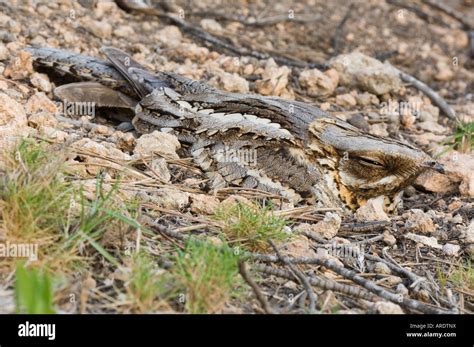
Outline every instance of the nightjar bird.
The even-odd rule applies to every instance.
[[[102,48],[108,61],[56,49],[29,47],[28,51],[32,53],[35,68],[60,77],[60,83],[75,82],[62,85],[55,89],[55,97],[72,102],[95,102],[97,106],[112,107],[133,110],[133,126],[138,133],[147,133],[156,130],[175,134],[185,151],[208,176],[211,187],[217,188],[230,185],[262,190],[277,194],[294,202],[304,199],[320,206],[357,208],[369,198],[384,195],[392,199],[426,169],[442,170],[441,166],[422,151],[409,144],[393,139],[371,135],[306,103],[259,95],[230,93],[215,89],[201,82],[168,72],[149,72],[126,53],[114,48]]]

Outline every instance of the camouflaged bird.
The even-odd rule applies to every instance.
[[[60,81],[77,81],[55,88],[55,94],[59,99],[74,102],[94,102],[99,106],[134,109],[133,125],[140,134],[156,130],[173,133],[187,152],[208,176],[214,189],[225,185],[234,185],[272,192],[296,202],[302,199],[308,199],[323,207],[358,207],[369,198],[384,195],[393,198],[425,169],[443,170],[440,166],[425,153],[409,144],[397,140],[371,135],[306,103],[256,95],[229,93],[212,88],[206,84],[167,72],[149,72],[125,53],[115,48],[102,48],[108,61],[51,48],[27,48],[33,55],[35,68],[61,76]]]

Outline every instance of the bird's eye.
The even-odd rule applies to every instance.
[[[363,157],[356,157],[355,159],[359,161],[361,163],[367,165],[375,166],[379,167],[383,167],[383,164],[374,160]]]

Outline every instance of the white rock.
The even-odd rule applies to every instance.
[[[377,97],[377,96],[367,92],[363,92],[365,93],[358,93],[356,96],[357,103],[362,106],[375,105],[379,104],[379,100]]]
[[[324,219],[314,224],[303,223],[296,227],[295,230],[300,232],[302,231],[318,233],[325,238],[330,239],[334,237],[337,233],[341,225],[341,218],[338,214],[331,212],[326,212]]]
[[[328,73],[329,70],[324,73],[317,69],[310,69],[302,71],[299,77],[299,82],[302,87],[307,89],[309,95],[314,96],[328,96],[334,93],[338,83],[339,77],[337,71],[333,69],[331,69],[333,72]]]
[[[442,126],[438,123],[434,121],[427,120],[427,121],[420,122],[415,125],[419,129],[429,132],[439,135],[441,135],[446,134],[448,129],[447,128]]]
[[[216,33],[220,33],[223,30],[221,25],[215,20],[213,19],[203,19],[200,21],[200,25],[204,30]]]
[[[405,238],[426,246],[437,249],[442,249],[442,246],[438,244],[437,238],[433,237],[429,237],[415,234],[411,233],[407,233],[406,235],[405,233]]]
[[[19,80],[25,78],[30,75],[33,71],[32,58],[31,53],[24,51],[20,51],[17,56],[12,59],[10,64],[5,68],[4,75],[5,77],[9,77],[14,80]]]
[[[430,216],[426,213],[419,209],[412,209],[407,213],[403,215],[407,218],[405,224],[406,229],[411,232],[419,232],[425,234],[434,232],[436,230],[436,226],[433,222]]]
[[[258,92],[263,95],[268,95],[281,96],[285,89],[288,83],[288,77],[292,70],[285,66],[279,67],[272,58],[267,60],[264,70],[262,74],[262,79],[255,82],[255,87]]]
[[[0,168],[3,164],[3,160],[2,157],[7,153],[24,137],[29,133],[27,125],[27,118],[23,106],[7,95],[0,92]]]
[[[149,164],[152,170],[153,174],[158,176],[161,180],[165,182],[169,182],[171,178],[171,176],[166,160],[163,158],[153,158]]]
[[[359,52],[351,52],[353,53],[340,55],[330,60],[330,66],[334,68],[339,72],[340,80],[340,84],[350,86],[358,87],[371,93],[376,95],[380,95],[400,90],[402,86],[398,71],[388,63],[383,63],[373,58],[367,56]]]
[[[385,231],[383,234],[383,242],[388,245],[391,246],[395,245],[396,243],[396,239],[389,231]]]
[[[72,147],[86,153],[79,155],[80,159],[86,164],[87,172],[92,175],[95,175],[104,170],[103,164],[117,170],[123,170],[123,166],[119,164],[115,164],[112,160],[101,159],[104,158],[110,158],[116,161],[128,161],[131,159],[129,155],[124,153],[116,148],[111,144],[106,142],[100,143],[94,141],[88,138],[83,138],[73,143],[71,146]],[[86,155],[90,153],[94,155]]]
[[[44,137],[55,140],[58,142],[64,142],[69,138],[69,134],[57,128],[45,125],[43,125],[38,127],[38,133]]]
[[[15,312],[15,295],[13,290],[9,290],[2,288],[0,288],[0,314],[14,314]]]
[[[474,244],[474,219],[472,219],[469,225],[462,231],[461,235],[461,239],[467,244]]]
[[[133,152],[133,158],[136,159],[144,157],[151,156],[154,154],[158,154],[175,159],[179,159],[179,155],[175,151],[180,148],[180,144],[176,136],[158,131],[151,132],[153,133],[143,135],[136,141],[136,145]]]
[[[445,174],[443,174],[429,170],[419,176],[416,182],[417,185],[423,187],[425,190],[438,193],[444,193],[459,192],[462,196],[474,197],[474,154],[463,154],[456,151],[450,151],[446,156],[442,157],[439,161],[440,164],[444,165]]]
[[[94,35],[98,37],[99,38],[108,38],[111,36],[112,32],[112,28],[111,24],[104,20],[102,21],[88,20],[90,21],[88,21],[84,23],[84,27]]]
[[[409,294],[409,290],[406,287],[406,286],[401,283],[399,284],[398,284],[396,288],[396,292],[401,295],[406,296]]]
[[[229,92],[244,93],[249,93],[249,84],[247,80],[240,76],[236,73],[228,73],[223,71],[218,74],[217,82],[219,87]]]
[[[59,124],[57,120],[51,113],[42,111],[43,112],[38,112],[32,115],[28,118],[28,124],[33,127],[38,128],[41,126],[46,126],[55,127]]]
[[[200,194],[190,194],[191,202],[191,211],[198,214],[207,214],[209,215],[214,213],[218,208],[220,203],[218,199],[212,195]]]
[[[0,61],[7,60],[10,54],[9,55],[9,51],[4,44],[0,44]]]
[[[165,209],[180,209],[186,207],[189,203],[189,198],[190,194],[176,189],[166,188],[162,188],[150,195],[150,201]]]
[[[386,301],[379,301],[374,304],[375,310],[380,314],[404,314],[402,308],[398,305],[394,303]]]
[[[178,45],[181,43],[182,39],[182,34],[179,28],[175,26],[171,25],[170,26],[166,26],[162,29],[157,32],[157,36],[161,43],[162,43],[169,47],[173,47]]]
[[[347,108],[356,106],[357,102],[354,96],[348,93],[344,94],[338,95],[336,97],[336,102],[339,106]]]
[[[305,236],[297,236],[299,237],[285,244],[281,249],[282,253],[286,256],[299,257],[312,257],[316,256],[311,243]]]
[[[380,274],[391,274],[391,271],[387,264],[386,264],[382,262],[376,262],[374,265],[373,270],[375,273]]]
[[[120,26],[112,32],[115,36],[124,38],[131,37],[135,34],[134,30],[131,26],[125,25],[121,25],[123,26]]]
[[[253,202],[243,196],[239,195],[230,195],[220,203],[220,207],[225,208],[227,208],[233,205],[238,203],[249,206],[253,206],[254,205]]]
[[[50,92],[52,89],[51,84],[47,75],[46,74],[38,73],[37,74],[36,72],[32,74],[30,78],[31,84],[37,88],[41,91],[46,92]]]
[[[368,200],[365,205],[361,206],[356,212],[356,218],[360,221],[389,221],[390,219],[384,210],[385,203],[384,202],[385,198],[383,195],[378,197],[374,198]]]
[[[381,137],[389,137],[388,126],[386,123],[374,123],[376,124],[371,124],[369,130],[370,134]]]
[[[455,244],[446,243],[443,247],[442,249],[443,253],[447,255],[448,256],[452,256],[456,257],[459,256],[460,246]]]
[[[47,112],[53,114],[58,113],[58,109],[55,103],[48,98],[44,92],[37,92],[30,97],[25,105],[25,109],[27,113],[31,115],[40,111]]]

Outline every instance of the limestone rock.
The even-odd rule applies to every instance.
[[[229,73],[222,71],[217,78],[217,82],[218,86],[226,91],[230,92],[243,93],[249,93],[249,85],[248,81],[241,77],[236,73]]]
[[[315,253],[311,245],[311,243],[306,237],[302,236],[298,236],[298,238],[287,243],[281,248],[282,254],[286,256],[297,257],[314,257]]]
[[[208,31],[216,33],[220,33],[223,29],[222,27],[216,20],[212,19],[202,19],[200,22],[200,26],[206,31]]]
[[[84,23],[84,27],[94,35],[98,37],[99,38],[108,38],[111,36],[112,32],[112,28],[111,24],[104,20],[102,21],[88,20],[88,21]]]
[[[388,221],[390,220],[384,210],[384,196],[378,196],[380,197],[373,198],[368,200],[365,205],[361,206],[356,212],[356,218],[360,221]]]
[[[355,97],[348,93],[347,94],[343,94],[339,95],[336,96],[336,103],[340,106],[346,108],[348,108],[356,106],[357,102],[355,98]]]
[[[394,303],[386,301],[379,301],[374,304],[374,307],[377,313],[382,314],[405,314],[400,306]]]
[[[25,78],[33,73],[32,57],[31,53],[24,51],[20,51],[17,57],[15,57],[7,67],[4,72],[4,76],[10,78],[14,80],[19,80]]]
[[[152,133],[143,135],[136,141],[136,145],[133,152],[133,158],[135,159],[153,155],[154,154],[158,154],[175,159],[179,159],[179,155],[175,151],[180,148],[180,144],[178,140],[174,135],[158,131],[153,131]]]
[[[462,231],[461,236],[461,240],[467,244],[474,244],[474,219],[472,219],[469,225]]]
[[[30,97],[27,102],[25,106],[26,112],[29,114],[33,114],[42,111],[48,112],[54,114],[58,112],[56,104],[48,98],[44,92],[37,92]]]
[[[423,236],[411,233],[407,233],[406,235],[405,233],[405,239],[406,238],[420,244],[433,248],[438,249],[442,249],[442,246],[438,244],[438,242],[436,238],[435,237],[431,237]]]
[[[309,69],[302,72],[299,77],[299,82],[302,87],[307,89],[309,95],[314,96],[328,96],[333,94],[336,88],[339,81],[339,77],[337,71],[333,69],[331,69],[325,72],[324,73],[317,69]]]
[[[27,119],[25,111],[22,105],[7,95],[0,92],[0,166],[2,166],[2,159],[3,155],[10,151],[17,144],[20,139],[28,134]]]
[[[358,87],[371,93],[377,95],[381,95],[392,92],[396,92],[400,90],[402,86],[402,82],[396,69],[388,63],[383,63],[378,60],[365,55],[359,52],[351,52],[353,53],[340,55],[330,60],[330,66],[339,71],[340,80],[340,84],[353,87]]]
[[[424,234],[432,233],[436,230],[436,226],[429,215],[420,209],[413,209],[408,212],[403,216],[406,217],[405,227],[408,231],[413,232],[418,232]]]
[[[84,152],[93,154],[94,156],[83,154],[79,154],[79,157],[86,165],[87,172],[92,175],[96,175],[104,169],[103,166],[104,164],[110,167],[118,170],[122,170],[123,166],[102,158],[112,158],[116,161],[127,161],[131,159],[129,155],[124,153],[116,148],[111,144],[106,142],[100,143],[94,141],[88,138],[83,138],[73,143],[70,147],[78,149]]]
[[[155,204],[163,208],[168,209],[176,209],[178,210],[185,207],[189,204],[189,200],[190,194],[176,189],[166,188],[162,188],[150,195],[150,201]]]
[[[52,89],[51,84],[49,80],[49,77],[45,74],[35,72],[31,75],[30,80],[31,84],[37,88],[39,90],[45,92],[51,92]]]
[[[220,203],[218,199],[212,195],[202,194],[190,194],[191,204],[191,211],[197,214],[207,214],[209,215],[214,213],[218,208]]]
[[[285,89],[288,83],[288,77],[292,70],[285,66],[279,67],[273,59],[268,59],[265,65],[261,80],[257,80],[255,83],[256,90],[263,95],[268,95],[281,96]]]
[[[310,224],[304,223],[295,228],[295,231],[300,231],[313,232],[318,234],[325,238],[330,239],[334,237],[337,233],[341,225],[341,218],[338,214],[331,212],[327,212],[323,220],[318,222],[315,224]]]
[[[460,246],[455,244],[447,243],[443,246],[442,250],[445,255],[450,256],[456,257],[459,256]]]
[[[441,193],[445,193],[459,192],[462,196],[474,197],[474,154],[462,154],[455,151],[452,151],[438,161],[445,166],[445,174],[432,171],[427,171],[418,177],[415,184],[426,190],[432,192]]]

